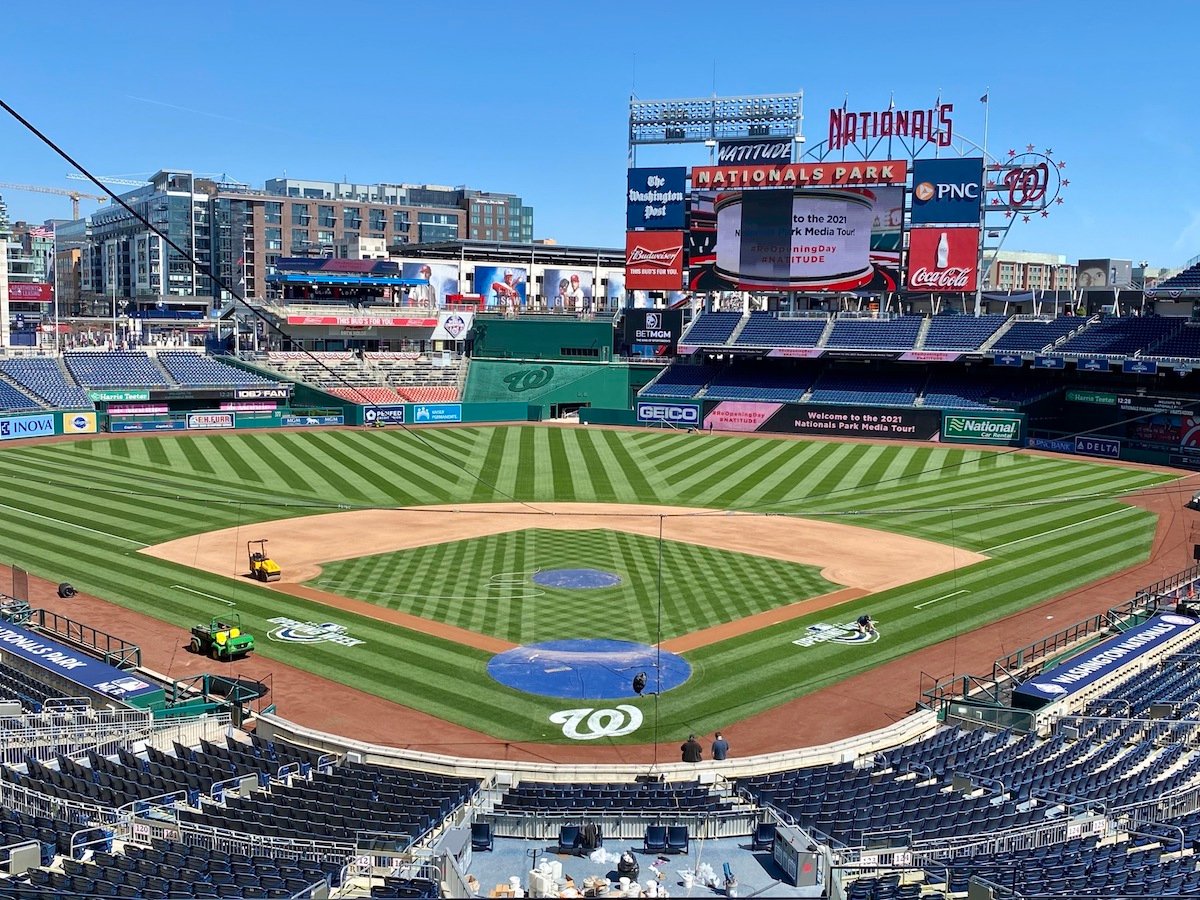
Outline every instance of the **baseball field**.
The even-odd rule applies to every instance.
[[[682,683],[657,698],[656,727],[666,737],[714,730],[1134,564],[1148,556],[1155,523],[1154,514],[1122,502],[1122,494],[1168,481],[1172,476],[1137,469],[984,449],[785,440],[582,428],[508,426],[441,429],[237,433],[73,441],[9,447],[0,452],[0,552],[4,561],[179,627],[180,654],[191,625],[235,610],[259,639],[259,654],[505,740],[567,742],[558,712],[581,704],[503,684],[488,673],[488,663],[505,648],[576,638],[658,644],[682,657],[691,671]],[[264,539],[284,570],[284,582],[263,586],[246,578],[246,540]],[[558,583],[546,573],[600,572],[602,584]],[[872,640],[857,640],[851,626],[865,612],[879,624]],[[648,711],[649,696],[611,699]],[[291,640],[280,618],[299,623],[302,640]],[[648,734],[634,730],[616,740],[644,743]]]

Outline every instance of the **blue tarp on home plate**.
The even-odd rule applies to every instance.
[[[1197,619],[1170,613],[1155,616],[1146,622],[1106,641],[1026,681],[1014,689],[1012,703],[1015,708],[1035,710],[1049,703],[1063,699],[1100,679],[1197,625]]]

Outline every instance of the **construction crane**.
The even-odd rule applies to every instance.
[[[72,219],[79,219],[79,199],[89,199],[101,202],[109,200],[107,196],[94,195],[74,190],[35,185],[0,182],[0,189],[7,189],[58,195],[69,197],[72,203]]]
[[[143,179],[134,179],[119,177],[115,177],[97,176],[95,180],[106,183],[133,186],[143,186],[151,183]],[[91,181],[92,179],[77,173],[68,173],[65,178],[73,180]]]

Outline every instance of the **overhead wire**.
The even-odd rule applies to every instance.
[[[188,260],[196,269],[202,272],[270,330],[289,341],[335,380],[342,383],[363,401],[362,405],[374,407],[379,405],[365,396],[359,388],[309,350],[298,343],[268,316],[248,303],[243,293],[219,274],[211,264],[202,263],[189,249],[185,249],[96,177],[93,173],[6,101],[0,97],[0,106],[22,126],[102,191],[113,201],[145,227],[164,241],[166,245]],[[479,474],[464,468],[462,472],[498,495],[535,510],[533,505],[510,494],[494,484],[487,481]],[[396,423],[408,434],[435,452],[437,448],[424,439],[417,430],[411,429],[404,423]]]

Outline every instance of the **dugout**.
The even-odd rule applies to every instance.
[[[164,688],[131,671],[121,669],[85,655],[80,651],[40,633],[18,625],[6,623],[0,626],[0,663],[68,696],[88,698],[96,707],[125,706],[143,709],[162,704],[165,698]]]

